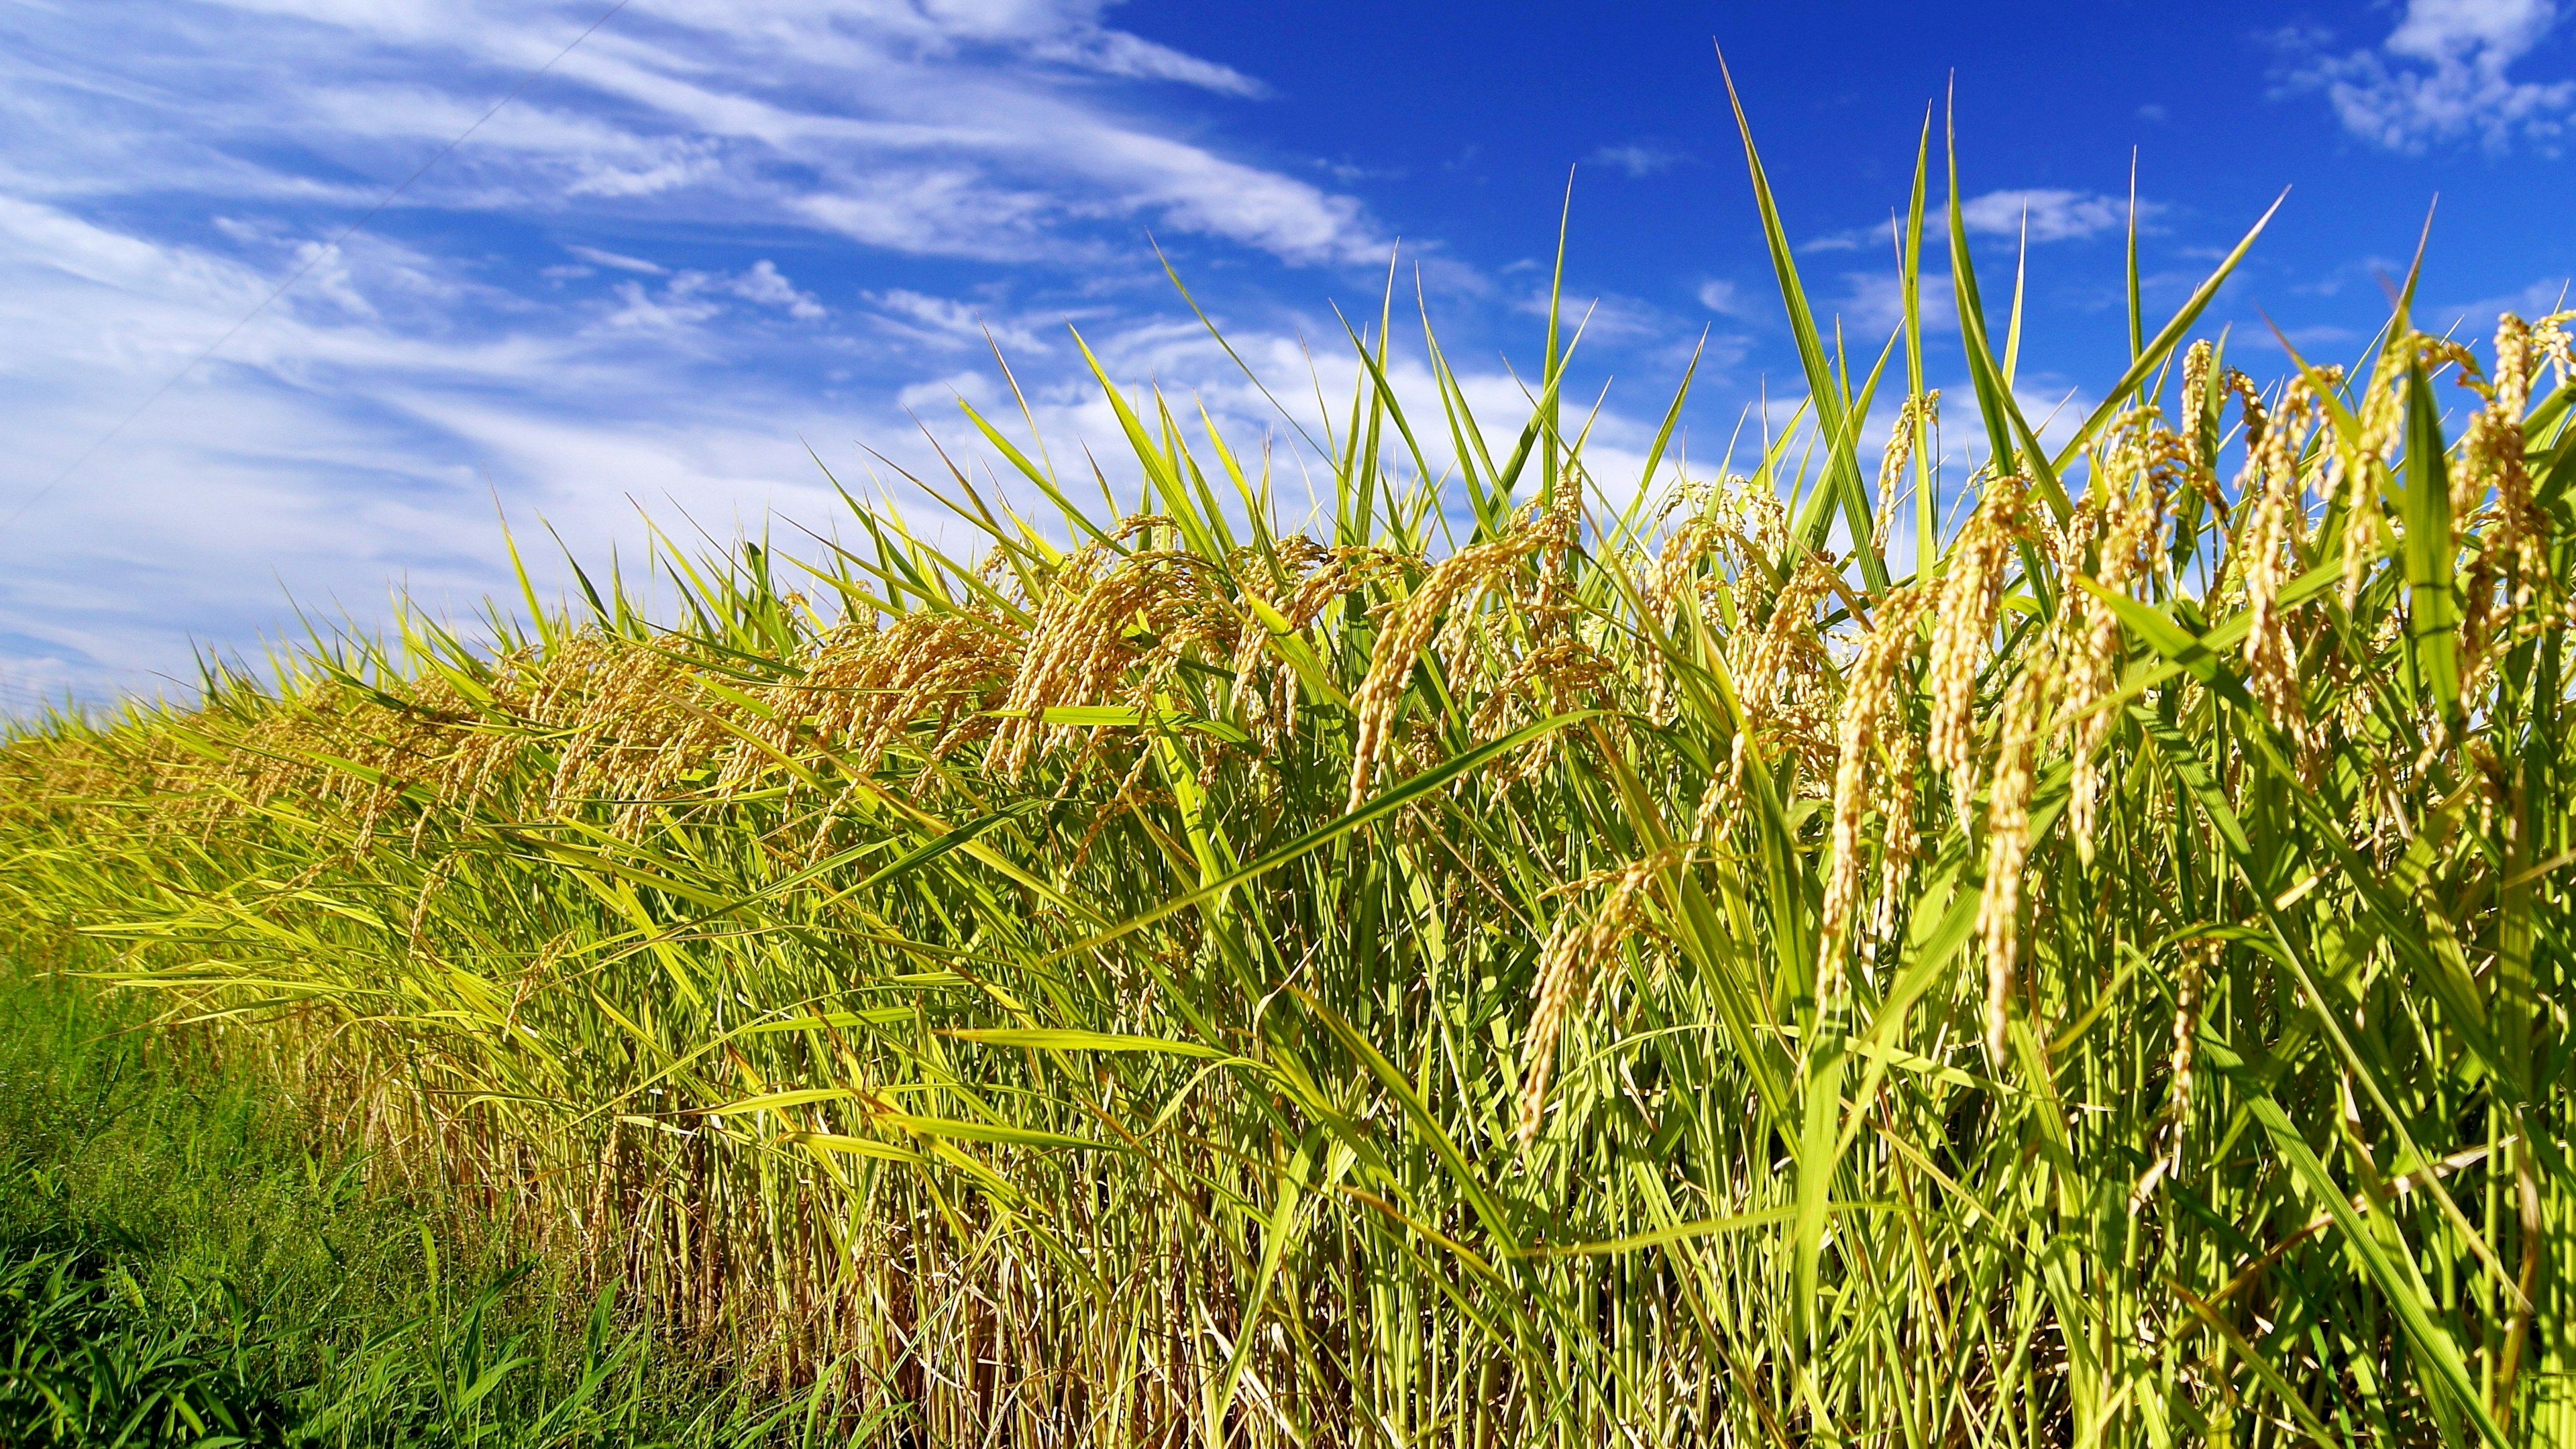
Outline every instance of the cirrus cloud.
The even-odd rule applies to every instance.
[[[631,501],[753,527],[773,508],[820,523],[840,506],[799,439],[899,438],[922,385],[974,395],[955,345],[966,321],[991,316],[997,341],[1028,353],[1065,316],[1092,317],[1106,345],[1143,327],[1134,289],[1157,278],[1147,228],[1233,266],[1383,264],[1388,242],[1360,202],[1317,179],[1229,151],[1181,102],[1228,107],[1268,93],[1255,78],[1112,27],[1102,0],[632,0],[567,53],[607,0],[28,0],[0,26],[0,319],[15,446],[0,464],[0,510],[26,512],[0,543],[0,695],[75,686],[91,696],[192,677],[193,638],[245,646],[295,620],[289,598],[372,621],[389,584],[465,607],[498,586],[493,505],[548,518],[585,556],[640,539]],[[439,158],[362,232],[344,231],[429,158]],[[1055,357],[1039,353],[1028,386],[1045,392]]]

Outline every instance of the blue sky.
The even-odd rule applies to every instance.
[[[1612,387],[1598,438],[1605,461],[1640,449],[1695,343],[1709,341],[1689,420],[1696,462],[1712,457],[1750,399],[1797,392],[1711,43],[1726,47],[1818,306],[1881,338],[1892,298],[1884,227],[1903,195],[1923,114],[1955,77],[1966,208],[1992,299],[2028,215],[2032,315],[2020,386],[2044,407],[2104,385],[2124,359],[2119,236],[2135,147],[2151,310],[2173,304],[2285,185],[2290,202],[2210,319],[2259,349],[2267,320],[2329,357],[2360,345],[2439,192],[2424,298],[2482,331],[2500,306],[2547,311],[2575,267],[2576,28],[2547,0],[2424,0],[2352,6],[1781,4],[1474,5],[1053,0],[631,0],[340,247],[322,248],[607,10],[607,0],[0,0],[0,517],[0,707],[42,691],[154,691],[205,645],[254,654],[306,609],[375,621],[393,588],[459,611],[506,582],[494,501],[527,533],[542,516],[585,558],[639,548],[642,510],[685,531],[830,524],[839,507],[805,449],[864,484],[872,447],[906,464],[961,431],[952,399],[998,397],[985,328],[1011,357],[1058,446],[1106,434],[1064,329],[1076,324],[1122,383],[1196,393],[1242,439],[1281,426],[1177,303],[1147,241],[1157,240],[1259,370],[1288,384],[1339,334],[1331,306],[1370,312],[1397,246],[1474,393],[1503,418],[1538,349],[1537,298],[1569,167],[1575,172],[1568,294],[1592,312],[1584,376]],[[63,471],[286,278],[310,272],[70,474]]]

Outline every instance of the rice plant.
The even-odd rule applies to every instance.
[[[2576,1443],[2576,1166],[2569,1157],[2571,823],[2569,321],[2504,318],[2483,347],[2417,331],[2404,294],[2363,357],[2258,381],[2194,328],[2253,232],[2168,321],[2145,317],[2130,267],[2130,364],[2062,435],[2022,414],[1927,127],[1901,235],[1904,323],[1870,362],[1812,317],[1750,136],[1745,151],[1807,387],[1801,422],[1716,478],[1667,466],[1679,395],[1640,476],[1601,476],[1559,388],[1580,329],[1552,318],[1525,419],[1478,419],[1423,318],[1435,395],[1409,410],[1388,379],[1395,308],[1354,339],[1355,394],[1314,430],[1333,490],[1309,526],[1288,527],[1263,454],[1162,396],[1098,380],[1133,454],[1079,478],[1003,418],[964,414],[1006,480],[915,479],[982,542],[965,558],[876,508],[793,564],[759,544],[658,560],[682,602],[656,616],[614,572],[464,631],[410,613],[382,640],[321,636],[261,677],[212,668],[196,701],[25,730],[0,753],[1,885],[21,950],[112,946],[102,978],[257,1045],[411,1179],[646,1294],[659,1322],[752,1381],[819,1387],[871,1442],[1141,1445]],[[1971,395],[1944,401],[1926,384],[1921,261],[1944,244]]]

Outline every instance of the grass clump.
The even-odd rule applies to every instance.
[[[613,1294],[582,1300],[590,1313],[565,1315],[548,1271],[450,1213],[368,1188],[369,1156],[336,1143],[280,1092],[277,1071],[215,1055],[202,1030],[147,1034],[145,1016],[63,976],[0,968],[0,1303],[0,1446],[541,1446],[759,1443],[794,1416],[725,1396],[618,1314]]]
[[[1437,406],[1410,414],[1385,381],[1390,316],[1356,346],[1357,392],[1312,440],[1335,485],[1310,528],[1287,528],[1249,451],[1103,379],[1136,501],[1086,513],[1040,451],[970,411],[1027,513],[957,471],[936,485],[985,549],[963,561],[868,510],[793,582],[762,547],[670,565],[683,616],[650,619],[613,576],[473,641],[415,616],[386,644],[319,641],[270,682],[219,674],[198,702],[31,731],[0,752],[0,846],[16,918],[118,946],[110,978],[305,1072],[393,1180],[458,1198],[592,1283],[623,1282],[745,1382],[825,1386],[864,1437],[885,1443],[2174,1445],[2557,1443],[2576,1439],[2569,1002],[2571,484],[2567,318],[2505,319],[2484,349],[2416,331],[2403,304],[2358,362],[2256,382],[2191,328],[2244,246],[2162,327],[2132,308],[2133,361],[2067,435],[2044,440],[2016,404],[1950,194],[1949,268],[1980,442],[1964,478],[1939,449],[1917,295],[1932,171],[1928,140],[1904,234],[1905,321],[1873,368],[1851,366],[1811,319],[1757,163],[1756,190],[1809,387],[1800,428],[1729,477],[1682,476],[1600,477],[1557,397],[1568,348],[1553,325],[1527,418],[1499,432],[1476,420],[1426,325]],[[1897,430],[1874,460],[1857,434],[1891,400]]]
[[[239,1444],[275,1442],[282,1415],[275,1396],[252,1368],[236,1320],[138,1325],[137,1290],[100,1255],[76,1249],[47,1249],[11,1241],[0,1245],[0,1337],[9,1354],[0,1376],[0,1443],[115,1444]]]

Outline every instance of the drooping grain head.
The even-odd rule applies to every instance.
[[[1990,788],[1986,825],[1986,872],[1976,927],[1987,965],[1986,1046],[1990,1062],[1999,1073],[2006,1063],[2010,1005],[2017,979],[2024,870],[2030,846],[2030,796],[2042,728],[2049,708],[2053,681],[2044,668],[2030,668],[2016,676],[2001,707],[2001,737]]]
[[[1039,754],[1082,740],[1098,744],[1099,727],[1047,722],[1049,709],[1122,704],[1147,717],[1158,711],[1158,693],[1187,662],[1213,663],[1234,657],[1242,646],[1241,612],[1226,593],[1220,564],[1182,550],[1141,550],[1118,557],[1092,578],[1090,571],[1103,544],[1064,577],[1044,603],[1022,660],[1004,698],[992,752],[996,767],[1017,780]],[[1131,520],[1122,534],[1150,536],[1169,521],[1151,517]]]
[[[1390,610],[1372,649],[1368,671],[1353,696],[1354,743],[1347,809],[1358,810],[1390,741],[1390,729],[1418,661],[1436,634],[1446,634],[1453,657],[1475,624],[1471,611],[1487,592],[1505,584],[1528,556],[1551,546],[1564,547],[1567,509],[1547,511],[1532,503],[1502,537],[1462,549],[1430,567],[1416,588]]]
[[[1935,389],[1909,397],[1900,409],[1882,455],[1876,486],[1877,503],[1873,523],[1872,549],[1882,555],[1887,551],[1895,509],[1900,499],[1906,466],[1912,457],[1920,432],[1938,428],[1939,390]]]
[[[639,839],[662,809],[688,804],[674,796],[680,777],[721,756],[737,732],[730,721],[737,708],[702,689],[697,665],[679,650],[586,629],[550,650],[531,696],[531,719],[556,735],[557,761],[547,788],[548,811],[574,814],[594,806],[609,811],[611,832],[628,840]]]
[[[2266,708],[2274,724],[2293,738],[2304,739],[2307,729],[2304,696],[2296,672],[2297,651],[2280,597],[2294,565],[2302,521],[2301,448],[2320,411],[2304,378],[2288,382],[2274,414],[2258,443],[2251,445],[2239,493],[2253,501],[2251,514],[2238,533],[2227,563],[2244,591],[2249,624],[2242,650],[2248,688]]]
[[[1728,639],[1728,663],[1748,727],[1766,750],[1797,755],[1808,778],[1829,781],[1838,754],[1833,719],[1839,689],[1835,651],[1839,640],[1829,637],[1823,620],[1830,600],[1846,589],[1831,553],[1801,549],[1792,554],[1786,573],[1756,624],[1739,612],[1740,625]]]
[[[2122,594],[2153,573],[2166,556],[2163,545],[2176,485],[2192,468],[2187,441],[2164,428],[2154,409],[2141,409],[2129,415],[2094,459],[2086,503],[2098,510],[2098,539],[2090,562],[2092,586],[2112,595]],[[2068,826],[2081,858],[2090,863],[2097,833],[2102,751],[2116,720],[2110,704],[2122,658],[2122,626],[2112,602],[2087,588],[2069,592],[2055,648],[2066,715],[2070,715],[2069,752],[2073,767]],[[2066,576],[2081,580],[2088,561],[2073,560]]]
[[[2526,454],[2524,424],[2536,365],[2548,355],[2538,330],[2509,313],[2500,318],[2494,341],[2494,373],[2491,384],[2483,388],[2488,404],[2473,417],[2462,451],[2463,488],[2473,502],[2493,493],[2492,519],[2480,554],[2494,554],[2499,570],[2510,577],[2515,608],[2527,608],[2551,583],[2549,564],[2550,517],[2536,502]],[[2464,371],[2462,382],[2475,384],[2474,374]]]
[[[922,748],[925,786],[936,778],[929,768],[951,753],[992,735],[1001,695],[1024,651],[1024,639],[1001,616],[977,612],[923,611],[903,614],[881,628],[875,619],[846,623],[823,634],[800,656],[798,673],[757,695],[768,713],[741,722],[745,744],[731,751],[718,791],[730,799],[780,771],[785,763],[819,752],[859,775],[875,771],[903,737],[921,728],[928,733]]]
[[[1819,938],[1816,997],[1820,1010],[1839,997],[1849,928],[1857,906],[1863,866],[1863,827],[1872,802],[1871,782],[1882,774],[1876,763],[1880,754],[1911,760],[1914,750],[1897,697],[1898,674],[1920,640],[1919,621],[1930,594],[1923,589],[1906,589],[1882,598],[1861,653],[1847,672],[1839,719],[1839,749],[1832,796],[1833,814]],[[1911,853],[1912,822],[1910,769],[1906,788],[1883,814],[1884,851],[1891,856]]]
[[[1599,906],[1587,920],[1578,908],[1569,906],[1560,915],[1540,955],[1538,974],[1538,994],[1521,1060],[1524,1074],[1516,1122],[1516,1137],[1524,1146],[1535,1137],[1542,1122],[1560,1039],[1570,1014],[1580,1009],[1620,958],[1626,939],[1641,921],[1650,885],[1681,857],[1679,850],[1662,852],[1599,872],[1558,890],[1571,899],[1596,888],[1606,888]]]
[[[1931,711],[1927,746],[1931,760],[1948,782],[1954,810],[1963,830],[1971,819],[1971,802],[1978,787],[1975,718],[1976,685],[1991,636],[2014,543],[2023,535],[2023,501],[2028,484],[2021,478],[1990,479],[1974,514],[1948,554],[1934,619],[1926,686]]]
[[[1686,647],[1686,642],[1671,635],[1683,599],[1693,593],[1696,581],[1713,569],[1729,532],[1724,524],[1694,506],[1690,518],[1666,537],[1639,590],[1645,638],[1641,656],[1647,715],[1659,721],[1668,718],[1673,708],[1673,676],[1664,646]]]

